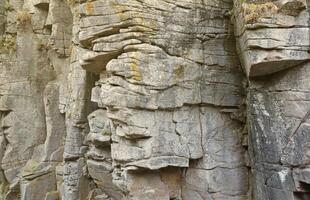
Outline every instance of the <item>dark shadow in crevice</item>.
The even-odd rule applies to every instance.
[[[300,191],[298,192],[294,192],[294,200],[310,200],[310,184],[308,184],[303,182],[299,182],[299,187]]]

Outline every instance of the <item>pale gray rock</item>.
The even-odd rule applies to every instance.
[[[79,0],[1,0],[0,8],[0,200],[207,200],[308,200],[310,192],[310,136],[310,132],[309,3],[305,0],[200,0],[143,0]]]
[[[234,0],[234,14],[236,22],[235,31],[237,39],[238,49],[243,67],[247,75],[253,77],[271,74],[297,65],[308,60],[309,60],[309,28],[308,23],[309,17],[309,13],[306,8],[306,1],[301,0],[291,1],[280,0],[276,1],[264,1],[260,2],[246,1],[242,1]]]
[[[56,190],[56,180],[55,173],[48,173],[48,174],[41,176],[38,177],[33,180],[29,181],[21,182],[21,200],[26,200],[30,199],[35,200],[40,200],[45,199],[47,193],[52,191]]]

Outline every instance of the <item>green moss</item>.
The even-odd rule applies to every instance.
[[[106,130],[102,130],[101,134],[105,136],[109,136],[112,135],[111,132],[110,132]]]

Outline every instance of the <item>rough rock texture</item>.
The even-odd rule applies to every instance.
[[[304,0],[121,0],[0,0],[0,195],[0,200],[207,200],[310,200],[310,43],[308,2]]]

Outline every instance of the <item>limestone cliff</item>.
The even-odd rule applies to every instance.
[[[309,1],[303,0],[73,0],[0,0],[0,195],[0,200],[261,200],[310,200],[310,64]]]

